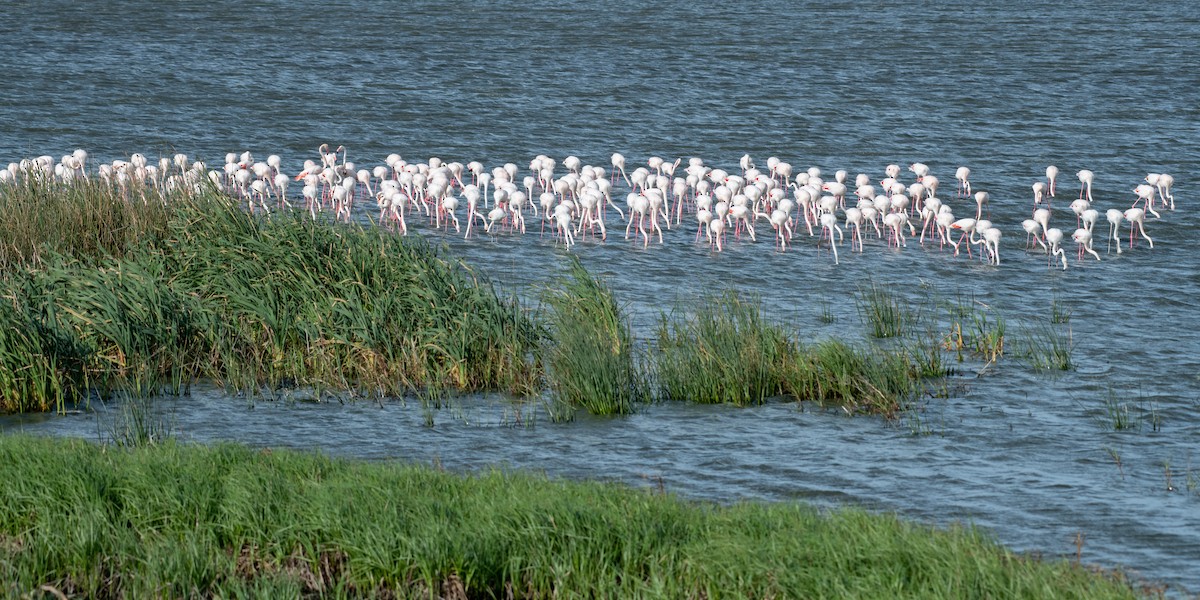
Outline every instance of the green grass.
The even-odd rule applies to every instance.
[[[1152,432],[1160,432],[1163,425],[1162,416],[1158,409],[1157,404],[1148,400],[1139,393],[1133,401],[1134,394],[1128,392],[1120,393],[1109,386],[1104,393],[1099,414],[1096,418],[1102,428],[1115,431],[1140,430],[1147,424]]]
[[[972,345],[975,352],[990,362],[996,362],[1004,353],[1006,325],[1004,316],[988,307],[975,311],[972,316]]]
[[[922,336],[917,337],[903,346],[914,368],[921,378],[927,379],[938,378],[951,374],[952,370],[946,363],[944,352],[944,340],[935,330],[931,329]]]
[[[197,378],[216,380],[234,392],[286,386],[344,390],[371,397],[397,396],[431,387],[460,392],[497,389],[528,395],[542,380],[537,352],[543,332],[514,300],[503,298],[491,284],[425,241],[397,238],[377,229],[310,221],[297,214],[249,215],[228,199],[208,191],[196,197],[171,197],[168,205],[130,203],[133,212],[166,210],[167,218],[144,230],[145,235],[103,248],[81,243],[95,236],[48,240],[31,255],[5,263],[0,283],[0,411],[47,410],[89,395],[179,393]],[[89,205],[106,205],[111,200],[102,186],[62,189],[33,187],[22,199],[67,194],[65,211],[85,212]],[[34,227],[5,222],[9,215],[0,215],[0,229]]]
[[[990,363],[996,363],[1005,353],[1007,330],[1007,321],[1000,311],[980,301],[973,296],[966,297],[957,293],[953,301],[937,302],[944,308],[948,332],[944,335],[942,345],[946,350],[954,352],[959,362],[964,361],[967,352]]]
[[[704,297],[701,310],[661,315],[654,363],[661,399],[692,401],[702,403],[726,403],[741,406],[760,404],[775,396],[839,407],[850,413],[879,414],[890,418],[898,415],[933,365],[918,362],[907,352],[874,347],[863,348],[833,339],[810,345],[801,344],[787,336],[780,326],[764,318],[759,299],[730,292]]]
[[[832,324],[837,321],[837,317],[833,311],[831,302],[827,299],[822,299],[819,304],[820,310],[819,321],[824,324]]]
[[[118,446],[131,447],[151,446],[169,441],[173,438],[173,427],[168,418],[162,411],[162,406],[153,399],[142,397],[128,397],[120,400],[117,415],[109,429],[107,441]]]
[[[116,187],[103,184],[99,179],[81,180],[72,185],[64,185],[28,177],[20,185],[0,185],[0,271],[6,272],[19,267],[40,265],[48,254],[59,253],[78,258],[108,255],[121,257],[132,248],[162,239],[173,211],[159,199],[149,202],[127,199]]]
[[[633,413],[636,404],[650,400],[648,381],[634,354],[634,343],[629,324],[607,285],[591,276],[575,256],[571,254],[567,274],[545,291],[545,301],[550,310],[549,325],[552,335],[545,337],[547,374],[555,401],[564,405],[582,407],[592,414],[605,415]],[[569,411],[551,410],[552,418],[561,419],[570,415]]]
[[[889,338],[904,336],[918,320],[918,314],[905,305],[901,297],[884,286],[873,282],[868,287],[860,289],[855,298],[861,318],[868,326],[870,334],[876,338]]]
[[[657,334],[657,351],[654,355],[656,375],[661,397],[667,400],[682,400],[708,404],[726,403],[741,406],[761,404],[768,398],[784,393],[784,372],[787,362],[796,356],[795,344],[787,338],[780,327],[767,321],[762,313],[760,300],[756,297],[744,297],[732,289],[719,295],[706,295],[696,309],[690,312],[682,309],[661,316]]]
[[[1053,324],[1064,324],[1069,323],[1073,311],[1067,306],[1065,302],[1058,298],[1053,298],[1051,304],[1051,311],[1050,322]]]
[[[978,529],[958,526],[938,529],[853,509],[824,512],[795,503],[713,505],[616,484],[562,482],[537,475],[491,471],[462,475],[394,463],[344,461],[316,455],[228,446],[192,447],[173,443],[138,449],[97,446],[79,441],[3,436],[0,443],[0,594],[4,596],[50,598],[55,591],[73,597],[134,598],[154,597],[697,598],[923,597],[1132,598],[1137,594],[1117,573],[1103,573],[1063,560],[1042,560],[1011,553]]]
[[[938,375],[940,356],[828,342],[805,347],[763,316],[760,300],[730,291],[703,297],[699,306],[682,307],[662,317],[655,341],[637,341],[610,290],[576,262],[545,296],[545,321],[537,320],[466,266],[418,238],[400,238],[376,228],[314,221],[301,212],[251,216],[240,204],[211,190],[146,198],[95,183],[66,186],[31,181],[0,190],[0,202],[13,210],[0,215],[0,229],[25,242],[14,244],[0,264],[0,411],[61,410],[75,402],[184,393],[198,380],[214,381],[233,393],[274,395],[276,390],[300,390],[319,398],[328,392],[377,400],[415,395],[432,425],[433,412],[456,394],[492,390],[532,396],[549,385],[551,419],[570,420],[577,406],[596,414],[626,414],[650,399],[753,405],[780,396],[844,407],[847,411],[895,415],[920,379]],[[897,335],[910,329],[915,317],[892,293],[874,284],[859,303],[864,314],[889,315],[869,320]],[[77,228],[68,235],[53,233],[53,221]],[[46,211],[53,219],[30,219],[28,210]],[[644,343],[655,351],[647,359],[636,355]]]
[[[24,290],[11,288],[8,296],[0,298],[0,412],[12,412],[64,410],[67,405],[79,401],[88,387],[87,365],[90,359],[89,349],[73,334],[45,323],[45,307],[36,307],[27,302],[18,302],[17,298],[24,295]]]
[[[1110,388],[1105,399],[1103,409],[1104,414],[1100,421],[1102,425],[1115,431],[1140,429],[1140,419],[1135,415],[1131,414],[1131,404],[1127,402],[1122,402]]]
[[[849,414],[873,414],[895,419],[906,408],[907,403],[919,389],[919,382],[922,377],[921,366],[913,362],[908,352],[877,349],[865,350],[838,340],[827,340],[812,346],[800,349],[795,357],[787,362],[784,378],[786,391],[798,400],[816,402],[822,405],[839,407]]]
[[[1073,356],[1074,344],[1070,328],[1043,323],[1027,326],[1021,350],[1021,358],[1034,370],[1043,372],[1066,371],[1074,368]]]

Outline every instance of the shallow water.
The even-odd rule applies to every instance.
[[[1049,378],[1008,357],[992,368],[969,362],[946,398],[926,398],[920,419],[895,423],[779,404],[750,409],[655,405],[631,417],[558,424],[498,397],[470,398],[433,413],[413,404],[253,402],[202,389],[167,409],[177,433],[188,439],[317,448],[344,455],[431,461],[462,469],[504,464],[573,477],[613,478],[719,500],[801,498],[828,504],[857,504],[934,522],[961,520],[982,524],[1013,548],[1074,556],[1076,533],[1084,533],[1083,559],[1127,567],[1148,578],[1200,591],[1200,494],[1187,486],[1200,476],[1200,344],[1194,298],[1200,289],[1200,264],[1191,246],[1198,219],[1191,207],[1200,152],[1200,15],[1189,3],[1026,2],[754,3],[660,2],[646,8],[572,2],[360,2],[352,11],[314,2],[121,3],[9,2],[0,7],[0,47],[11,63],[0,91],[0,162],[85,148],[98,160],[183,152],[217,163],[226,152],[277,153],[291,173],[323,143],[345,144],[360,167],[381,164],[386,154],[525,166],[537,153],[606,166],[611,152],[625,153],[631,169],[650,156],[690,158],[733,170],[744,152],[761,164],[773,154],[796,166],[882,175],[886,163],[927,162],[957,212],[968,213],[974,204],[953,199],[954,169],[968,164],[974,186],[992,193],[992,216],[1005,233],[999,268],[914,245],[898,252],[870,239],[862,256],[841,248],[840,265],[805,237],[785,253],[737,239],[720,255],[694,243],[689,227],[667,232],[664,246],[628,243],[614,218],[608,242],[584,241],[575,251],[593,271],[606,276],[642,331],[678,302],[727,285],[760,294],[769,312],[805,338],[865,336],[853,296],[867,282],[885,283],[914,302],[963,295],[999,307],[1016,339],[1025,320],[1047,317],[1056,298],[1070,310],[1077,370]],[[1146,224],[1155,245],[1101,258],[1048,270],[1044,255],[1026,253],[1019,221],[1029,213],[1031,186],[1049,163],[1061,167],[1058,207],[1075,197],[1078,168],[1096,171],[1096,208],[1127,208],[1147,171],[1174,174],[1178,209]],[[510,291],[528,298],[562,266],[562,253],[548,237],[502,235],[465,242],[421,227]],[[102,407],[98,415],[5,418],[3,429],[88,437],[105,436],[111,419]],[[1118,432],[1104,427],[1104,400],[1111,393],[1129,402],[1142,427]],[[1070,232],[1068,217],[1053,223]]]

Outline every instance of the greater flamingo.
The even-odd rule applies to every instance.
[[[982,234],[984,249],[989,253],[989,262],[997,266],[1000,264],[999,249],[1000,241],[1002,237],[1002,233],[1000,229],[996,227],[988,227]]]
[[[1048,182],[1048,189],[1050,197],[1055,197],[1055,186],[1057,177],[1059,173],[1059,169],[1053,165],[1049,165],[1046,170],[1046,175]]]
[[[1169,174],[1164,173],[1159,175],[1156,182],[1150,181],[1148,176],[1147,180],[1151,185],[1155,185],[1159,192],[1165,206],[1169,205],[1170,210],[1175,210],[1174,198],[1171,192],[1171,188],[1174,182],[1173,176]]]
[[[612,182],[615,182],[615,178],[618,170],[625,180],[628,186],[632,187],[632,184],[625,170],[626,159],[621,153],[613,153],[611,157],[611,162],[613,169],[612,178]]]
[[[1084,169],[1077,172],[1077,176],[1081,183],[1080,199],[1085,199],[1089,202],[1093,202],[1092,193],[1092,187],[1094,179],[1094,174],[1092,171]]]
[[[1154,186],[1147,184],[1140,184],[1133,190],[1137,197],[1132,206],[1136,206],[1139,201],[1143,202],[1145,209],[1157,218],[1162,216],[1153,209],[1156,190]]]
[[[967,197],[972,194],[969,179],[971,171],[967,166],[959,166],[956,172],[956,178],[959,182],[958,195],[960,197]]]
[[[724,219],[714,218],[709,221],[708,225],[710,237],[710,243],[715,239],[715,245],[718,252],[722,251],[722,237],[725,228]]]
[[[830,245],[835,261],[835,265],[838,264],[838,257],[837,246],[840,242],[842,238],[842,230],[838,226],[836,217],[832,212],[821,213],[820,219],[820,223],[822,227],[822,238],[828,235]],[[838,240],[834,241],[834,234],[835,230],[838,236]]]
[[[1082,259],[1085,253],[1091,253],[1099,262],[1100,258],[1092,247],[1092,232],[1085,228],[1077,228],[1071,238],[1078,243],[1078,258]]]
[[[955,248],[955,256],[959,255],[959,247],[964,240],[968,238],[968,236],[974,232],[978,219],[966,218],[955,220],[950,226],[950,229],[961,231],[962,234],[957,242],[952,242]],[[968,255],[971,256],[970,242],[968,244]]]
[[[1049,247],[1048,253],[1049,259],[1049,264],[1052,264],[1054,257],[1057,256],[1062,260],[1063,271],[1067,269],[1067,261],[1065,252],[1061,247],[1061,243],[1063,239],[1063,232],[1057,228],[1050,228],[1045,231],[1046,241]]]
[[[645,195],[632,192],[627,196],[627,205],[630,211],[628,222],[624,238],[629,239],[632,226],[636,214],[638,231],[644,238],[644,247],[648,247],[649,241],[649,235],[644,228],[644,221],[647,213],[650,207],[650,201]]]
[[[976,219],[979,219],[983,217],[983,206],[989,203],[990,195],[987,191],[977,191],[974,196],[977,206],[977,212]],[[988,213],[990,217],[990,206],[989,204]]]
[[[1026,250],[1033,247],[1034,240],[1045,248],[1045,245],[1040,238],[1042,229],[1039,223],[1033,219],[1026,219],[1022,221],[1022,226],[1027,234]]]
[[[1106,217],[1110,225],[1110,229],[1109,236],[1106,238],[1109,251],[1111,251],[1112,241],[1116,240],[1116,248],[1118,254],[1122,253],[1120,242],[1118,235],[1120,224],[1124,217],[1122,211],[1115,209],[1110,209],[1106,211]]]
[[[1135,228],[1136,224],[1136,231],[1140,232],[1141,236],[1145,238],[1149,244],[1150,248],[1153,248],[1153,242],[1151,238],[1146,235],[1144,227],[1145,213],[1143,209],[1137,208],[1131,208],[1123,212],[1124,219],[1130,223],[1130,247],[1132,248],[1134,240]]]
[[[854,243],[857,238],[858,244],[858,251],[863,253],[863,243],[861,229],[863,218],[863,212],[859,208],[851,207],[844,210],[845,222],[845,226],[848,231],[853,224],[853,228],[851,239],[851,251],[854,252]]]

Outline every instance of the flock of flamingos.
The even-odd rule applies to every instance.
[[[551,235],[570,250],[583,236],[605,241],[613,212],[625,225],[623,238],[663,244],[663,228],[695,228],[695,243],[705,242],[719,253],[732,238],[756,243],[761,220],[770,225],[777,250],[784,252],[798,235],[815,236],[819,248],[827,244],[835,261],[848,236],[850,252],[864,252],[864,237],[872,236],[891,247],[905,247],[912,239],[999,265],[1001,230],[984,216],[989,192],[972,190],[969,167],[957,168],[954,198],[975,205],[973,215],[960,218],[938,197],[939,181],[922,162],[909,165],[913,180],[906,185],[900,165],[887,165],[879,182],[860,172],[851,181],[842,169],[827,180],[816,166],[793,174],[793,166],[772,156],[762,169],[746,154],[735,172],[709,166],[694,157],[681,169],[682,159],[649,158],[645,164],[627,172],[625,156],[614,152],[609,171],[569,155],[560,162],[542,154],[531,161],[526,176],[514,162],[489,170],[479,162],[444,162],[437,158],[410,164],[394,153],[371,171],[348,162],[346,148],[322,146],[294,177],[283,172],[277,154],[257,162],[249,152],[228,154],[220,171],[180,153],[152,164],[142,153],[100,165],[94,176],[131,197],[198,192],[208,184],[245,202],[248,211],[302,209],[315,218],[327,212],[336,220],[350,221],[355,204],[374,201],[380,225],[406,235],[414,217],[439,230],[453,229],[468,238],[481,227],[487,235],[527,232],[526,216],[535,219],[540,235]],[[1132,190],[1133,203],[1128,209],[1107,209],[1107,246],[1121,253],[1123,222],[1128,228],[1128,245],[1131,249],[1139,236],[1153,249],[1144,227],[1147,213],[1159,218],[1158,208],[1174,210],[1171,174],[1151,173]],[[1028,248],[1042,248],[1052,264],[1068,265],[1062,228],[1050,226],[1058,169],[1050,165],[1045,180],[1032,183],[1033,204],[1030,217],[1022,222]],[[86,150],[77,150],[56,161],[50,155],[23,160],[0,171],[0,186],[33,177],[69,184],[89,179]],[[1092,206],[1093,171],[1080,170],[1080,195],[1068,205],[1077,223],[1071,234],[1079,259],[1100,257],[1093,245],[1100,212]],[[619,182],[626,184],[623,203],[613,200]],[[299,196],[288,192],[293,182],[302,186]]]

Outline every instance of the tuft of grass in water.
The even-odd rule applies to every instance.
[[[935,432],[932,425],[925,415],[925,407],[915,403],[911,403],[903,409],[901,417],[909,429],[912,436],[926,436],[933,435]]]
[[[1026,328],[1020,356],[1030,367],[1038,371],[1066,371],[1075,368],[1072,357],[1074,346],[1070,328],[1057,327],[1049,324],[1035,324]]]
[[[819,318],[821,323],[828,324],[832,324],[836,322],[837,318],[832,309],[832,306],[829,300],[823,298],[820,303],[821,312]]]
[[[934,528],[856,509],[819,510],[797,503],[695,503],[653,490],[608,483],[562,481],[535,474],[487,471],[464,475],[392,462],[340,460],[320,455],[226,445],[207,447],[169,443],[139,448],[101,447],[79,441],[2,435],[0,442],[0,595],[17,598],[34,590],[71,597],[110,598],[181,597],[333,597],[560,598],[836,597],[848,594],[863,597],[1030,597],[1135,598],[1138,594],[1120,572],[1101,572],[1065,559],[1045,560],[1009,551],[974,527]]]
[[[1159,432],[1162,428],[1162,418],[1156,403],[1146,401],[1144,396],[1140,396],[1137,401],[1122,400],[1129,394],[1120,394],[1110,386],[1107,390],[1102,403],[1100,415],[1097,419],[1102,428],[1115,431],[1140,430],[1145,424],[1149,424],[1152,432]]]
[[[1006,324],[1003,316],[997,312],[992,311],[990,307],[986,309],[973,312],[973,332],[972,341],[975,352],[990,362],[995,362],[1003,355],[1004,351]]]
[[[964,333],[963,323],[968,321],[973,312],[973,299],[964,298],[959,292],[956,296],[954,301],[945,302],[944,305],[949,323],[948,327],[949,331],[942,338],[941,346],[947,351],[954,353],[958,362],[963,363],[968,346]]]
[[[1072,315],[1072,311],[1063,301],[1058,298],[1053,298],[1051,304],[1051,309],[1050,322],[1053,324],[1068,324]]]
[[[1123,470],[1123,462],[1120,453],[1115,449],[1111,447],[1105,447],[1105,449],[1116,465],[1122,480],[1124,480],[1125,476]]]
[[[1151,430],[1156,433],[1161,431],[1163,424],[1162,415],[1159,410],[1157,403],[1151,401],[1148,412],[1148,419],[1151,426]]]
[[[904,301],[896,294],[880,284],[872,282],[869,287],[861,288],[856,296],[856,301],[861,318],[868,326],[870,334],[876,338],[902,337],[918,320],[917,314],[904,305]]]
[[[575,255],[571,255],[567,275],[544,294],[545,302],[550,308],[549,325],[552,335],[546,337],[544,354],[548,378],[555,402],[571,406],[580,406],[592,414],[603,415],[626,414],[633,412],[636,404],[650,400],[649,383],[634,354],[632,334],[628,323],[608,286],[590,275]],[[561,411],[552,411],[552,419],[561,416]]]
[[[131,396],[121,400],[119,408],[120,413],[111,426],[110,439],[115,445],[125,447],[144,447],[163,443],[173,438],[172,427],[153,399],[142,396]]]
[[[905,349],[918,376],[925,379],[941,378],[951,373],[951,369],[945,363],[943,339],[939,338],[936,332],[931,330],[927,332],[925,336],[919,337],[911,343],[905,345]]]
[[[693,401],[703,403],[728,403],[742,406],[761,403],[774,396],[788,396],[796,400],[840,407],[849,414],[876,414],[895,419],[918,390],[918,382],[936,368],[938,359],[930,358],[928,364],[920,364],[905,350],[864,349],[835,339],[803,346],[788,338],[778,326],[764,320],[758,298],[744,299],[734,292],[705,297],[704,309],[695,313],[662,315],[658,335],[658,351],[655,356],[655,372],[663,399]]]
[[[943,336],[941,344],[944,349],[955,353],[959,362],[964,362],[967,352],[980,357],[989,363],[996,363],[1003,355],[1005,350],[1007,323],[1003,315],[992,307],[971,297],[965,297],[958,295],[955,300],[944,305],[949,323],[949,332]]]
[[[1110,390],[1104,404],[1104,418],[1102,421],[1105,425],[1113,430],[1118,431],[1136,429],[1140,427],[1140,423],[1136,417],[1130,414],[1130,404],[1120,401]]]
[[[768,398],[784,393],[783,366],[796,356],[795,344],[787,338],[780,327],[767,321],[762,314],[760,300],[756,297],[744,297],[733,290],[717,295],[705,295],[699,309],[689,313],[678,310],[670,315],[662,314],[657,333],[657,351],[654,355],[657,380],[661,396],[668,400],[682,400],[708,404],[727,403],[742,406],[761,404]]]

